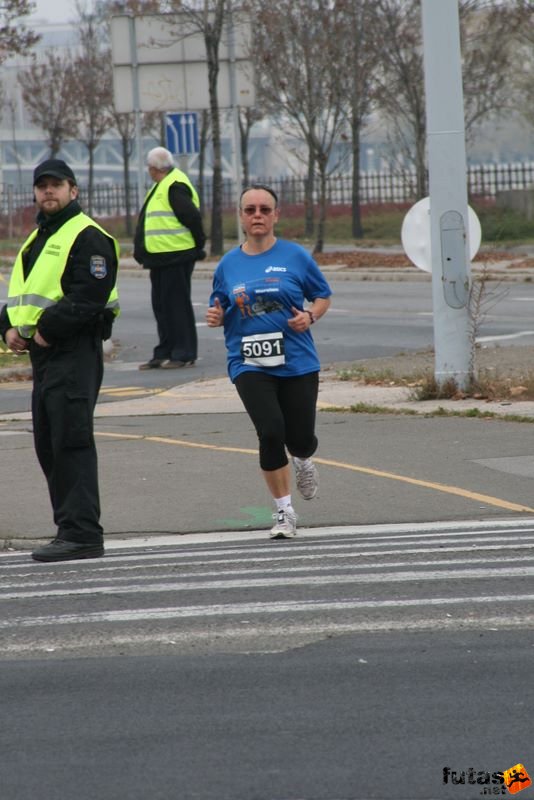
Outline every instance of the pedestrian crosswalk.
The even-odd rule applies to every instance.
[[[99,652],[190,650],[269,651],[299,646],[325,637],[345,634],[395,631],[527,628],[534,623],[534,524],[525,519],[491,523],[379,526],[305,530],[293,541],[268,541],[263,533],[213,537],[189,536],[161,545],[149,538],[143,543],[113,542],[105,559],[45,565],[32,563],[26,554],[1,555],[0,562],[3,578],[0,590],[0,658]]]

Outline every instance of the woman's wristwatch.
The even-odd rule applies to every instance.
[[[306,312],[309,316],[310,320],[310,324],[314,324],[315,323],[317,318],[313,312],[312,310],[306,309]]]

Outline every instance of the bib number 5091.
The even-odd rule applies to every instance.
[[[284,338],[281,332],[258,334],[243,337],[241,343],[241,352],[245,364],[267,367],[283,365],[285,362]]]

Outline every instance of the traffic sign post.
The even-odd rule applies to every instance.
[[[168,150],[176,156],[190,155],[199,153],[199,144],[198,115],[193,112],[187,112],[183,113],[167,113],[165,119],[165,125],[166,145]]]
[[[472,377],[474,357],[474,344],[471,333],[469,310],[470,272],[465,140],[460,48],[458,0],[422,0],[423,46],[425,82],[430,201],[430,231],[434,325],[435,380],[439,386],[452,378],[461,390],[467,387]]]

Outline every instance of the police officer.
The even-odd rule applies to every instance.
[[[163,147],[155,147],[148,153],[147,162],[150,177],[155,183],[148,193],[138,218],[134,241],[134,257],[145,268],[150,270],[152,308],[156,320],[159,341],[150,360],[140,365],[140,369],[151,369],[158,368],[171,369],[194,365],[197,358],[197,338],[195,317],[191,297],[191,279],[195,261],[205,258],[204,246],[206,239],[199,209],[200,203],[198,195],[187,175],[175,167],[172,154]]]
[[[0,333],[13,353],[29,351],[33,374],[32,411],[35,450],[48,484],[57,534],[53,541],[36,549],[31,555],[37,562],[101,557],[104,552],[100,510],[96,452],[93,430],[93,416],[103,374],[102,341],[110,337],[113,320],[119,311],[116,283],[119,254],[118,244],[95,222],[83,213],[78,201],[78,188],[74,173],[62,159],[48,159],[34,169],[34,196],[38,208],[37,229],[32,232],[17,255],[9,283],[7,304],[0,310]]]

